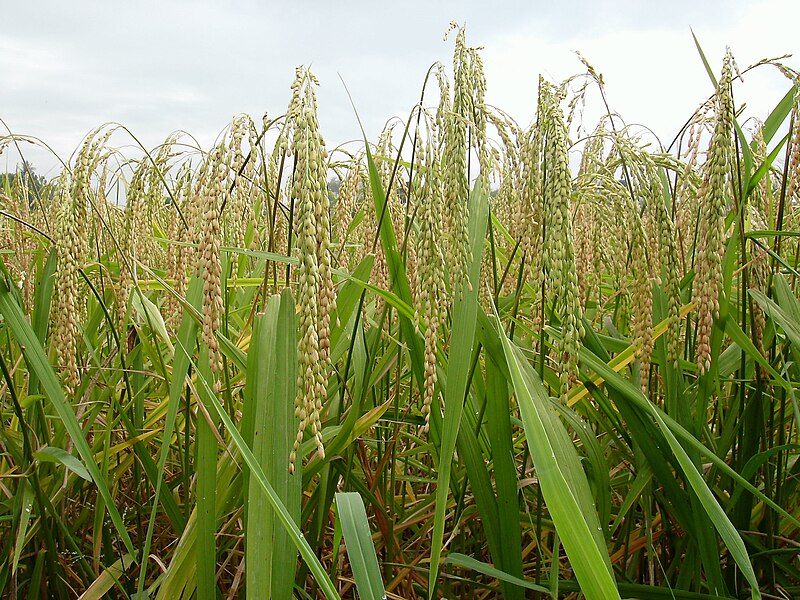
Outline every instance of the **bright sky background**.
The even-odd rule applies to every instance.
[[[176,129],[188,130],[207,148],[236,113],[279,116],[287,106],[295,65],[309,63],[322,83],[318,92],[322,130],[329,147],[359,137],[358,125],[340,78],[347,84],[370,139],[375,142],[387,118],[405,116],[418,99],[425,72],[437,60],[451,67],[453,40],[442,41],[450,20],[467,23],[467,44],[482,46],[488,84],[487,101],[505,110],[524,126],[533,118],[538,74],[555,81],[584,70],[573,52],[579,50],[604,76],[610,105],[629,123],[645,123],[668,145],[690,114],[713,91],[691,38],[692,27],[718,74],[725,45],[730,46],[741,69],[765,57],[795,53],[786,63],[800,69],[800,0],[724,1],[718,0],[530,2],[345,1],[145,1],[111,2],[71,1],[4,2],[0,44],[0,116],[12,131],[42,137],[65,161],[90,129],[109,120],[125,124],[150,148]],[[735,88],[736,103],[747,102],[748,114],[765,117],[790,86],[775,69],[760,69]],[[23,149],[40,172],[52,177],[58,162],[45,152]],[[0,159],[0,171],[13,170],[17,157],[8,150]],[[122,146],[131,140],[115,136],[114,143]],[[431,86],[430,104],[438,92]]]

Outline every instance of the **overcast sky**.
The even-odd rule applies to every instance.
[[[538,75],[557,81],[583,70],[573,51],[579,51],[604,75],[610,104],[629,123],[645,123],[667,144],[712,89],[690,35],[693,28],[718,73],[726,44],[730,46],[741,69],[763,58],[795,53],[786,63],[800,69],[800,0],[731,1],[694,0],[603,2],[460,2],[300,1],[270,2],[150,1],[107,2],[71,1],[4,2],[0,42],[0,116],[14,133],[40,136],[66,161],[88,130],[107,121],[122,122],[148,146],[159,144],[174,129],[192,132],[206,149],[235,114],[246,111],[257,120],[266,112],[275,117],[285,110],[296,65],[309,63],[320,80],[319,98],[321,127],[329,147],[358,137],[359,129],[340,77],[347,85],[371,140],[375,141],[387,118],[406,115],[417,100],[427,68],[437,60],[450,67],[453,40],[442,41],[450,20],[467,23],[467,44],[482,46],[488,84],[487,101],[507,111],[523,126],[533,118]],[[773,68],[751,75],[735,91],[737,104],[746,101],[750,114],[764,117],[790,86]],[[52,177],[58,162],[44,152],[23,149],[40,171]],[[17,158],[10,151],[0,158],[0,170],[13,169]],[[112,139],[120,146],[131,142],[122,136]]]

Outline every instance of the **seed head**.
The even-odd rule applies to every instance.
[[[440,244],[442,233],[441,211],[443,203],[441,181],[441,162],[433,151],[437,146],[435,129],[432,133],[433,140],[421,152],[422,170],[426,175],[421,187],[417,207],[417,220],[419,227],[417,258],[417,306],[425,327],[424,337],[425,341],[424,369],[425,375],[422,413],[425,420],[423,431],[428,430],[437,380],[437,356],[438,332],[446,317],[445,263]]]
[[[733,105],[731,91],[731,56],[729,50],[725,56],[716,96],[717,115],[704,169],[703,182],[699,193],[700,217],[697,260],[695,269],[694,294],[698,305],[696,361],[701,375],[711,367],[711,336],[714,320],[719,314],[719,288],[722,278],[722,266],[721,261],[725,243],[724,230],[729,163],[733,117]]]
[[[224,149],[221,144],[210,154],[207,185],[200,200],[201,212],[200,219],[202,230],[198,251],[197,264],[198,271],[203,281],[203,310],[202,339],[209,349],[209,360],[212,371],[218,375],[222,369],[222,359],[216,334],[219,329],[223,303],[221,284],[221,258],[220,254],[221,240],[220,206],[225,192],[226,166],[222,159],[224,155]]]
[[[562,334],[557,346],[560,366],[560,396],[565,399],[570,386],[577,378],[578,352],[584,331],[581,323],[580,292],[577,279],[570,213],[572,186],[568,155],[567,132],[559,102],[560,94],[551,94],[545,107],[548,115],[545,132],[544,161],[544,194],[545,220],[548,238],[545,247],[545,265],[548,275],[548,286],[555,292],[561,316]]]
[[[299,257],[297,302],[300,328],[298,390],[295,412],[300,422],[289,466],[291,472],[305,432],[309,428],[316,441],[318,455],[324,459],[321,419],[323,403],[327,396],[327,372],[330,361],[330,318],[335,305],[335,297],[332,279],[329,210],[326,177],[326,153],[317,118],[317,107],[314,87],[318,80],[306,69],[298,68],[293,90],[294,94],[287,114],[291,122],[291,150],[295,160],[295,174],[292,190],[292,198],[295,203],[297,246]]]

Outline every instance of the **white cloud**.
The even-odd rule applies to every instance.
[[[60,155],[67,158],[88,130],[105,121],[122,121],[147,145],[159,144],[173,129],[186,129],[207,146],[235,113],[248,112],[258,120],[266,110],[273,117],[284,112],[296,64],[311,63],[322,83],[319,93],[321,126],[330,146],[361,135],[339,75],[345,80],[371,140],[391,116],[405,117],[417,99],[427,67],[438,59],[449,67],[453,41],[441,41],[449,20],[467,21],[468,44],[483,45],[488,84],[487,100],[512,114],[524,126],[533,118],[538,74],[556,81],[583,70],[573,52],[578,49],[604,76],[611,106],[629,123],[646,123],[667,143],[712,89],[693,44],[689,27],[693,27],[717,71],[726,45],[730,45],[741,68],[766,56],[799,51],[794,30],[800,16],[800,3],[788,0],[640,2],[636,0],[568,3],[500,2],[489,8],[485,2],[426,2],[411,0],[403,5],[360,1],[332,3],[146,1],[123,4],[49,2],[11,4],[5,11],[6,23],[14,23],[13,34],[0,34],[0,79],[4,86],[0,115],[15,132],[34,134],[50,142]],[[736,100],[763,117],[789,87],[778,73],[761,70],[736,87]],[[586,119],[602,112],[597,97],[591,98]],[[42,156],[42,168],[51,169],[56,162]]]

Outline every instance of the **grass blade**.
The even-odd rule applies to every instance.
[[[460,553],[450,553],[444,561],[444,564],[451,564],[475,571],[521,588],[528,589],[542,593],[549,594],[549,590],[545,587],[541,586],[517,576],[512,575],[501,570],[481,562],[473,558]]]
[[[469,200],[470,210],[469,230],[470,234],[469,240],[472,260],[462,291],[457,291],[452,320],[452,334],[447,370],[447,384],[445,390],[445,407],[442,428],[433,536],[431,544],[431,566],[429,574],[429,598],[434,597],[444,534],[446,504],[453,458],[459,431],[471,365],[477,318],[479,278],[482,252],[488,220],[488,198],[482,183],[478,179]]]
[[[589,487],[576,452],[569,442],[568,434],[549,406],[550,401],[538,376],[524,357],[506,335],[501,333],[500,337],[525,428],[527,442],[538,477],[543,497],[582,590],[589,600],[619,598],[607,551],[604,547],[596,511],[590,497]]]
[[[605,378],[607,383],[619,391],[627,400],[631,400],[640,409],[645,410],[648,415],[655,420],[685,475],[690,486],[714,527],[717,531],[751,587],[751,596],[755,599],[761,597],[757,580],[750,559],[740,535],[716,500],[704,479],[682,445],[678,442],[672,428],[680,426],[673,422],[668,426],[666,421],[670,419],[650,403],[634,385],[620,376],[586,351],[581,353],[581,360]],[[694,451],[703,445],[695,440],[696,444],[691,446]],[[704,447],[703,454],[716,456]],[[737,473],[737,482],[747,484]],[[683,430],[685,439],[692,436]],[[722,461],[728,472],[733,471]],[[763,493],[759,492],[759,497],[763,497]],[[721,460],[714,463],[719,465]]]
[[[282,526],[286,529],[292,542],[298,549],[301,555],[313,574],[323,593],[328,600],[338,600],[339,596],[327,573],[300,530],[294,521],[291,514],[282,502],[267,478],[257,461],[228,414],[220,403],[207,379],[198,372],[196,389],[202,402],[206,405],[206,409],[222,422],[245,463],[263,491]]]
[[[197,410],[195,437],[195,458],[196,481],[195,487],[197,522],[197,548],[196,557],[197,565],[196,572],[198,600],[216,600],[216,574],[217,570],[216,547],[217,456],[216,419],[210,411],[207,417],[202,410]],[[202,346],[200,351],[197,377],[203,377],[207,380],[211,380],[213,376],[210,365],[208,347]]]
[[[31,371],[36,373],[41,386],[71,438],[77,450],[105,503],[111,519],[127,551],[132,555],[136,554],[133,544],[107,484],[100,471],[72,407],[68,402],[53,370],[49,363],[39,340],[4,282],[0,282],[0,312],[16,338]]]
[[[349,560],[358,591],[359,597],[363,600],[384,600],[386,596],[364,505],[360,495],[355,492],[340,492],[335,495],[338,515],[340,520]]]
[[[296,464],[294,474],[289,474],[287,467],[299,421],[294,413],[297,374],[296,335],[294,304],[290,291],[284,290],[283,295],[270,298],[264,314],[255,317],[253,339],[249,350],[244,411],[242,423],[243,436],[252,448],[253,454],[289,512],[295,524],[299,525],[302,487],[301,460]],[[256,480],[248,475],[244,489],[246,497],[246,521],[245,544],[246,578],[248,598],[263,598],[268,589],[271,598],[287,598],[291,596],[294,583],[297,553],[290,551],[291,541],[288,534],[276,519],[275,513]]]

